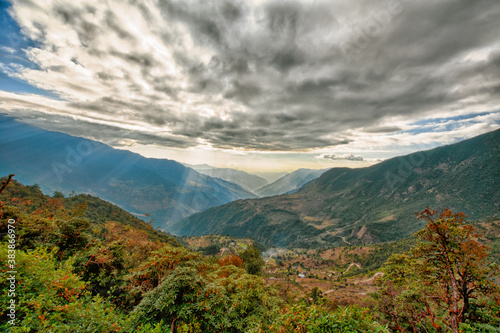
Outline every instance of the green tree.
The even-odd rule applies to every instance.
[[[53,198],[59,199],[63,199],[65,198],[64,194],[58,191],[55,191],[53,194]]]
[[[338,307],[334,311],[323,305],[318,305],[314,304],[310,306],[303,304],[298,304],[282,308],[274,323],[264,332],[283,333],[336,333],[340,332],[359,333],[373,332],[374,333],[389,333],[388,329],[374,320],[374,316],[369,309],[359,307],[355,305],[347,307]]]
[[[132,314],[137,318],[138,322],[152,324],[162,320],[170,324],[172,332],[225,332],[229,333],[246,332],[262,323],[269,325],[273,322],[274,317],[272,315],[277,308],[278,300],[273,293],[267,290],[260,278],[246,274],[243,270],[232,265],[220,266],[215,265],[211,266],[201,263],[198,267],[188,266],[178,266],[166,275],[158,287],[147,293],[141,302],[134,310]]]
[[[254,275],[261,275],[263,266],[265,265],[265,261],[263,260],[261,252],[255,244],[253,244],[240,254],[240,258],[243,260],[245,269],[246,269],[247,273]]]
[[[319,289],[318,287],[314,287],[311,292],[310,296],[312,300],[313,304],[318,304],[318,303],[323,297],[322,293]]]

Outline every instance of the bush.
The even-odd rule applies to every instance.
[[[44,248],[39,248],[30,252],[16,251],[17,271],[17,277],[23,279],[17,283],[16,294],[16,326],[12,326],[7,322],[8,318],[4,312],[1,316],[0,330],[7,330],[12,333],[25,332],[118,332],[126,326],[125,316],[119,312],[110,304],[100,297],[92,297],[85,289],[85,283],[73,272],[72,259],[59,263],[54,256],[55,251],[50,251]],[[10,300],[4,287],[7,278],[6,269],[2,269],[0,276],[3,291],[0,295],[0,304],[7,304]],[[2,248],[0,254],[2,258],[6,257],[6,251]]]

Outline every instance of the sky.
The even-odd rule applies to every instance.
[[[207,164],[250,171],[292,171],[298,168],[363,167],[391,157],[452,143],[500,128],[500,2],[496,0],[380,0],[332,0],[328,1],[256,0],[107,0],[24,0],[12,1],[0,0],[0,112],[39,127],[100,141],[120,149],[127,149],[149,157],[166,158],[192,164]]]

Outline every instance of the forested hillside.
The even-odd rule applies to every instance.
[[[0,329],[9,332],[186,332],[194,333],[217,332],[321,333],[326,332],[371,332],[410,331],[415,324],[429,331],[438,326],[441,331],[458,327],[464,332],[495,332],[495,326],[500,325],[500,301],[496,266],[491,264],[485,247],[473,233],[474,228],[463,223],[463,215],[444,211],[438,218],[431,210],[426,216],[433,220],[417,237],[427,242],[418,244],[410,253],[391,257],[371,303],[365,303],[364,307],[347,302],[342,306],[329,300],[316,288],[306,297],[294,298],[262,269],[264,264],[258,247],[251,243],[231,240],[227,243],[220,237],[212,240],[229,246],[227,253],[205,256],[181,246],[176,239],[154,228],[117,207],[98,198],[86,195],[64,197],[60,192],[48,197],[36,186],[24,186],[14,180],[7,184],[6,178],[2,178],[4,187],[0,192],[0,231],[3,235],[0,255],[4,264],[0,270],[0,304],[15,304],[0,311]],[[420,270],[419,261],[428,254],[426,244],[438,244],[431,238],[444,232],[447,244],[454,247],[452,271],[461,268],[468,274],[467,280],[459,280],[460,284],[468,288],[467,309],[461,296],[456,299],[462,312],[460,316],[450,312],[443,301],[449,293],[447,276],[433,276],[432,272],[441,272],[443,261],[439,260]],[[424,283],[442,277],[442,284],[434,283],[429,287]],[[436,234],[433,225],[446,227]],[[397,275],[402,269],[411,274]],[[411,298],[416,291],[420,298]],[[386,249],[402,248],[398,245]]]
[[[80,195],[65,198],[60,192],[50,196],[43,195],[38,186],[24,186],[13,180],[0,195],[1,204],[0,219],[3,245],[0,250],[3,263],[8,256],[8,238],[15,238],[15,260],[2,267],[0,273],[0,302],[7,305],[11,298],[7,282],[12,270],[16,270],[15,305],[15,318],[8,317],[9,309],[3,308],[0,313],[1,321],[0,328],[12,332],[67,332],[77,328],[84,332],[280,332],[285,326],[292,332],[297,323],[319,323],[334,319],[343,327],[354,327],[358,333],[370,330],[384,332],[382,325],[373,322],[373,316],[357,308],[347,309],[347,317],[343,311],[328,311],[325,306],[314,307],[314,318],[307,315],[308,307],[300,306],[291,308],[258,276],[247,273],[244,268],[253,260],[250,253],[245,262],[234,254],[221,258],[207,258],[180,245],[175,239],[113,205],[92,196]],[[295,311],[300,311],[303,317],[294,317]],[[12,319],[16,325],[8,324]]]
[[[391,159],[367,168],[352,169],[348,168],[334,168],[293,194],[250,200],[240,200],[192,215],[177,225],[176,232],[183,235],[218,234],[228,234],[235,237],[250,237],[269,245],[296,247],[321,247],[333,244],[342,245],[345,241],[358,244],[384,242],[408,237],[421,228],[424,224],[415,218],[415,212],[426,206],[451,209],[465,212],[472,220],[498,216],[500,209],[500,129],[477,137],[454,144]]]

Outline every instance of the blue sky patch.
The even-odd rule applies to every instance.
[[[416,121],[409,124],[411,126],[425,126],[431,124],[440,124],[452,121],[459,121],[476,118],[476,117],[483,116],[493,113],[489,111],[490,112],[486,112],[470,114],[457,116],[444,118],[436,118],[421,120]]]
[[[400,133],[418,134],[432,132],[446,132],[455,130],[461,127],[466,123],[470,124],[478,122],[476,118],[494,113],[499,111],[495,111],[493,112],[486,112],[463,115],[451,117],[443,118],[435,118],[416,121],[408,125],[413,126],[417,126],[419,127],[404,131]],[[500,121],[496,121],[495,124],[500,124]]]
[[[37,43],[23,35],[19,26],[15,20],[9,15],[9,9],[11,5],[8,1],[0,0],[0,25],[2,28],[2,32],[0,35],[0,63],[11,71],[16,71],[15,66],[21,66],[34,69],[39,69],[38,65],[31,61],[26,57],[25,50],[31,47],[35,47]],[[36,87],[23,80],[9,76],[5,71],[0,69],[0,90],[9,92],[20,93],[29,93],[36,94],[59,99],[55,93],[45,90]]]

